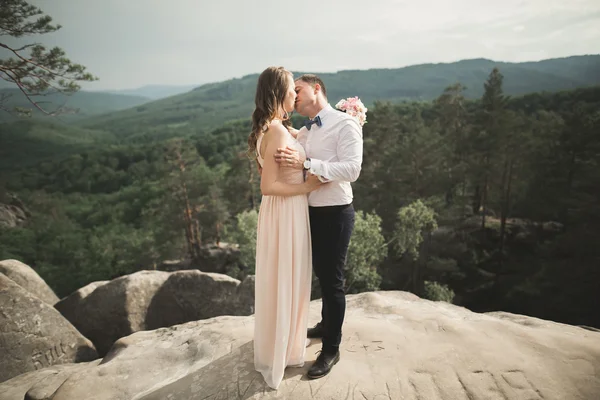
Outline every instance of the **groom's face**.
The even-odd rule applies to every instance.
[[[305,116],[309,116],[310,112],[309,111],[316,105],[317,101],[317,96],[318,88],[313,87],[308,83],[298,79],[295,83],[295,90],[297,96],[295,102],[295,110],[301,115]]]

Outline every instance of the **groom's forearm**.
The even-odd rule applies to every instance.
[[[311,159],[311,172],[314,174],[324,178],[323,182],[336,181],[355,182],[359,177],[361,169],[361,159],[358,158],[353,160],[333,162],[328,162],[316,159]]]

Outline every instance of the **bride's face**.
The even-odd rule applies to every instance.
[[[296,98],[296,95],[294,81],[292,76],[288,74],[288,85],[286,95],[284,99],[283,106],[285,111],[289,113],[293,111]]]

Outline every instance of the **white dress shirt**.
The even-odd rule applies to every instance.
[[[323,182],[330,182],[310,193],[308,201],[310,206],[318,207],[323,206],[345,205],[351,203],[353,199],[351,183],[358,179],[361,169],[363,150],[363,139],[362,128],[355,119],[344,112],[337,111],[328,104],[317,115],[321,118],[322,126],[312,125],[309,131],[305,126],[298,131],[298,141],[304,147],[307,157],[311,159],[311,165],[310,172],[321,177]]]

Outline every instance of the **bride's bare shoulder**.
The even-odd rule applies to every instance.
[[[264,140],[269,140],[267,141],[273,140],[280,139],[285,136],[288,132],[286,128],[279,122],[274,122],[269,125],[269,126],[264,135]]]

